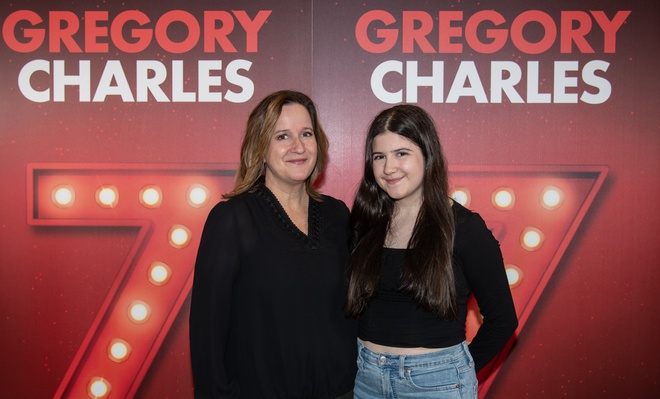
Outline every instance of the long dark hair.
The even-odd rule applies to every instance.
[[[454,218],[448,191],[448,178],[447,167],[433,119],[422,108],[412,105],[398,105],[380,112],[371,123],[365,144],[364,174],[355,198],[351,214],[353,234],[353,248],[349,261],[349,291],[346,311],[347,315],[358,315],[378,289],[383,246],[394,211],[394,201],[378,185],[373,174],[373,142],[376,136],[385,132],[392,132],[408,139],[420,147],[424,158],[423,199],[407,250],[401,289],[412,294],[416,301],[425,308],[444,318],[454,319],[457,313],[456,296],[452,263],[452,252],[454,237]]]
[[[230,198],[251,190],[261,181],[265,170],[264,159],[268,149],[270,136],[281,114],[283,105],[294,104],[299,104],[305,107],[309,113],[317,145],[317,157],[315,167],[306,183],[306,191],[308,195],[316,200],[320,200],[321,196],[313,185],[325,169],[328,153],[329,142],[324,130],[321,125],[315,104],[308,96],[300,92],[288,90],[282,90],[271,94],[266,97],[252,110],[248,120],[244,137],[241,148],[240,163],[235,178],[234,189],[222,197]]]

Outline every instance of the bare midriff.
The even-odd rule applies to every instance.
[[[394,355],[414,355],[425,354],[442,350],[446,348],[434,348],[416,347],[410,348],[394,347],[377,344],[373,343],[369,341],[365,341],[361,340],[365,347],[374,352],[379,353],[388,353]]]

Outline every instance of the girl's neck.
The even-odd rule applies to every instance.
[[[402,204],[396,203],[390,223],[385,241],[385,246],[393,248],[407,248],[415,226],[419,212],[421,204]]]

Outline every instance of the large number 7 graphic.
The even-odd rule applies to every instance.
[[[99,165],[34,164],[28,166],[28,223],[40,226],[72,226],[139,227],[137,237],[54,397],[130,398],[134,396],[190,290],[196,249],[208,211],[233,185],[234,167],[214,164],[148,165],[121,164]],[[481,214],[500,243],[520,323],[518,332],[522,329],[607,176],[606,166],[478,166],[451,167],[452,197]],[[478,309],[472,301],[467,328],[468,339],[473,337],[481,322]],[[508,346],[490,367],[490,377],[480,386],[480,397],[484,396],[498,371],[501,360],[508,351]]]
[[[213,164],[148,165],[124,164],[102,165],[33,164],[28,166],[28,222],[33,225],[48,226],[81,226],[138,227],[138,233],[135,242],[121,267],[64,378],[54,397],[109,397],[125,398],[134,396],[191,288],[193,265],[202,228],[209,210],[233,185],[234,167]]]

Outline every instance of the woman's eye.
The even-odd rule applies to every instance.
[[[383,155],[374,155],[373,158],[374,161],[380,160],[384,158]]]
[[[276,136],[276,140],[284,140],[288,137],[287,134],[280,134]]]
[[[402,152],[398,152],[396,155],[399,157],[405,156],[409,154],[408,153],[404,151],[400,151]]]
[[[306,131],[304,132],[303,133],[303,137],[313,137],[314,135],[315,134],[311,131]]]

